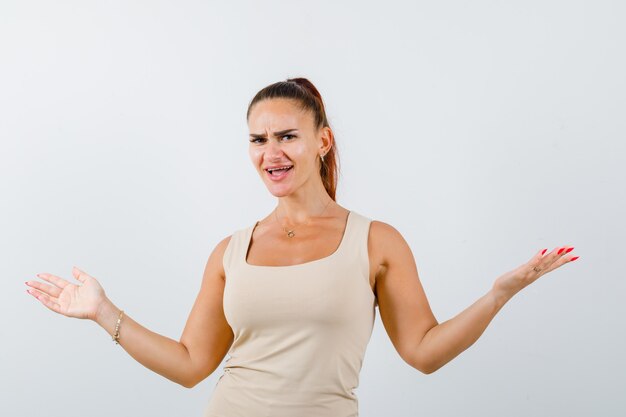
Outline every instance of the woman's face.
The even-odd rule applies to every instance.
[[[311,112],[301,110],[294,100],[279,98],[263,100],[255,104],[251,110],[248,121],[250,137],[249,154],[252,162],[270,192],[277,197],[289,195],[304,184],[320,181],[318,155],[326,153],[329,148],[329,128],[324,128],[317,130],[314,126],[313,116]],[[270,173],[266,169],[275,167],[292,167],[286,170],[280,170]]]

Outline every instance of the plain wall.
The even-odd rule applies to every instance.
[[[5,1],[0,2],[0,223],[2,342],[0,346],[0,416],[201,416],[223,367],[190,391],[136,363],[98,324],[57,315],[26,293],[25,281],[44,271],[70,279],[73,264],[98,279],[114,303],[148,329],[178,340],[198,291],[207,257],[221,239],[267,215],[276,204],[249,160],[245,111],[256,91],[271,83],[300,75],[309,78],[323,94],[342,164],[337,196],[340,205],[396,227],[411,246],[430,305],[440,323],[455,316],[488,291],[496,277],[528,261],[539,249],[571,244],[580,259],[540,278],[507,303],[476,343],[438,371],[426,376],[403,362],[391,344],[378,314],[356,392],[361,416],[616,416],[626,414],[623,377],[626,373],[623,295],[626,291],[623,269],[625,192],[625,5],[619,1],[431,2],[395,1],[227,1]]]

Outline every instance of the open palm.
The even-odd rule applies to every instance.
[[[27,281],[26,284],[33,288],[26,290],[32,295],[40,301],[44,306],[57,313],[70,317],[95,320],[98,309],[101,304],[106,298],[104,290],[96,279],[75,267],[71,271],[75,279],[79,281],[82,285],[73,284],[62,278],[48,273],[41,273],[36,275],[52,284],[52,285],[47,284],[36,281]]]
[[[540,277],[556,269],[565,264],[578,259],[578,256],[565,255],[573,250],[575,247],[562,246],[556,248],[543,257],[543,252],[538,252],[527,262],[497,278],[493,286],[494,293],[497,299],[507,300],[522,289],[535,281]]]

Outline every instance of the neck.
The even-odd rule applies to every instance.
[[[320,180],[316,185],[314,190],[307,190],[303,187],[291,194],[278,198],[278,204],[275,210],[277,216],[281,223],[286,225],[291,224],[297,225],[309,221],[309,219],[330,213],[336,202],[333,202]]]

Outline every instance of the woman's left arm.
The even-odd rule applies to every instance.
[[[376,278],[376,290],[381,318],[389,336],[401,357],[409,364],[424,373],[429,374],[439,369],[473,344],[482,334],[488,325],[504,304],[518,292],[541,276],[578,257],[563,256],[571,251],[573,247],[558,247],[543,257],[545,250],[539,251],[526,263],[496,279],[491,289],[474,303],[456,316],[442,323],[438,323],[433,315],[421,285],[412,253],[406,242],[397,230],[383,222],[376,222],[377,240],[383,254],[383,273]]]

